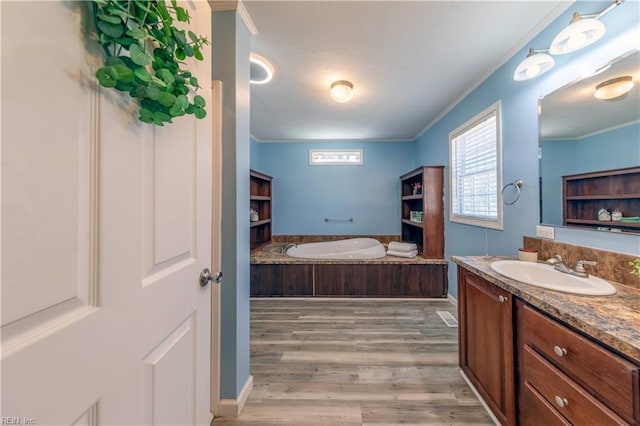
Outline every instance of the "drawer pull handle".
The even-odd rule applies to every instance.
[[[555,354],[561,357],[566,356],[567,354],[567,350],[564,348],[560,347],[556,345],[553,349],[554,349]]]
[[[569,404],[567,399],[559,396],[555,396],[555,401],[558,406],[562,408],[566,407]]]
[[[501,295],[499,295],[498,299],[500,303],[502,303],[506,302],[507,298]]]

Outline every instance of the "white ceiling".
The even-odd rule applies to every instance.
[[[544,140],[582,139],[586,136],[640,121],[640,53],[636,52],[627,56],[614,60],[610,68],[599,74],[580,80],[546,95],[542,101],[542,117],[540,121],[540,137]],[[597,99],[593,96],[596,87],[599,83],[621,76],[631,76],[635,84],[633,88],[629,93],[622,97],[608,101]]]
[[[276,69],[272,83],[251,86],[251,133],[258,141],[349,140],[413,140],[452,106],[529,41],[536,34],[570,5],[566,0],[533,1],[247,1],[243,2],[258,32],[251,40],[253,52],[268,59]],[[336,104],[329,96],[330,83],[341,78],[354,84],[355,95],[351,103]]]

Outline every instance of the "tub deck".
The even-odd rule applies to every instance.
[[[376,259],[352,260],[294,258],[280,252],[285,242],[273,242],[251,252],[251,296],[308,296],[331,297],[402,297],[447,298],[448,282],[447,275],[448,263],[445,259],[405,258],[390,256]]]

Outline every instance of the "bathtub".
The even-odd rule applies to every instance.
[[[302,244],[289,248],[286,252],[288,256],[299,258],[322,259],[341,259],[345,260],[360,259],[372,259],[381,258],[386,256],[385,248],[378,240],[371,238],[354,238],[342,240]]]

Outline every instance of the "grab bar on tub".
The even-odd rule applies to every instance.
[[[354,220],[353,218],[343,219],[334,219],[325,217],[324,220],[326,222],[354,222]]]

